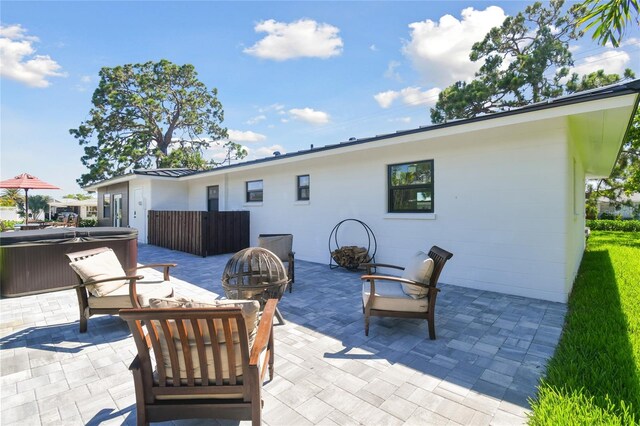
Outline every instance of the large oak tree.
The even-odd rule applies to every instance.
[[[577,22],[581,16],[582,8],[572,8],[565,12],[563,8],[564,0],[552,0],[546,8],[540,1],[535,3],[516,15],[507,17],[501,26],[492,28],[483,40],[474,44],[469,57],[474,62],[483,61],[475,79],[469,83],[458,81],[441,92],[435,107],[431,109],[431,122],[440,123],[454,119],[469,118],[477,115],[497,112],[537,102],[550,97],[561,95],[563,91],[561,80],[568,75],[568,67],[573,65],[572,56],[568,47],[568,42],[583,36],[577,28]]]
[[[212,161],[205,161],[203,154],[204,150],[214,144],[224,143],[224,149],[230,152],[233,158],[241,158],[246,154],[241,146],[227,140],[227,129],[221,126],[224,118],[222,105],[217,97],[217,89],[209,90],[198,78],[193,64],[178,65],[166,60],[102,68],[98,87],[93,94],[89,118],[76,129],[70,129],[70,133],[85,147],[81,161],[89,170],[77,180],[81,186],[124,174],[138,168],[162,167],[182,167],[198,169],[208,168],[217,165]]]

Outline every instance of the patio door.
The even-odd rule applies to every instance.
[[[132,209],[131,221],[130,225],[138,230],[138,238],[140,242],[146,243],[147,239],[146,235],[147,219],[147,213],[144,196],[142,188],[135,188],[133,192],[133,205]]]
[[[113,227],[122,227],[122,214],[123,210],[122,203],[122,194],[115,194],[113,197]]]

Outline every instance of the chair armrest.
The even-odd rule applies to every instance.
[[[132,268],[130,269],[134,270],[146,268],[166,267],[175,267],[178,265],[175,263],[160,263],[158,264],[151,264],[143,265]]]
[[[140,275],[127,275],[129,276],[124,276],[108,278],[94,281],[91,281],[84,283],[76,285],[75,287],[84,287],[88,285],[91,285],[98,284],[106,282],[122,280],[130,280],[128,281],[135,280],[140,280],[144,278],[144,276]]]
[[[373,280],[381,280],[398,282],[400,283],[413,285],[424,288],[434,288],[437,292],[440,289],[433,287],[428,284],[407,279],[399,277],[392,276],[370,275],[363,275],[360,279],[364,281]]]
[[[249,365],[258,366],[260,355],[269,341],[270,335],[272,333],[273,319],[275,312],[277,303],[277,299],[269,299],[266,304],[259,323],[258,329],[250,355]]]
[[[363,266],[368,269],[373,268],[391,268],[400,270],[404,270],[405,268],[400,266],[388,264],[376,263],[364,263],[359,266]]]
[[[157,264],[150,264],[138,266],[131,268],[130,272],[131,271],[136,271],[140,269],[149,268],[160,268],[160,267],[164,268],[163,273],[163,277],[165,281],[169,281],[170,277],[169,272],[169,268],[178,266],[174,263],[159,263]]]

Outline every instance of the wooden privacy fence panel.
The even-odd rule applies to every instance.
[[[207,250],[209,255],[228,253],[233,253],[249,247],[249,233],[250,229],[249,222],[249,211],[224,211],[222,212],[208,212],[207,240],[208,244]]]
[[[213,212],[197,211],[160,211],[150,210],[148,217],[148,243],[154,245],[201,256],[236,252],[249,246],[249,233],[250,227],[248,211]]]
[[[197,211],[158,211],[150,210],[148,217],[148,243],[154,245],[180,251],[202,256],[206,256],[205,228],[207,212]]]

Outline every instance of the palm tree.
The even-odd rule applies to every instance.
[[[23,204],[24,200],[24,196],[21,194],[19,189],[4,189],[0,198],[0,204],[7,206],[19,206]]]

